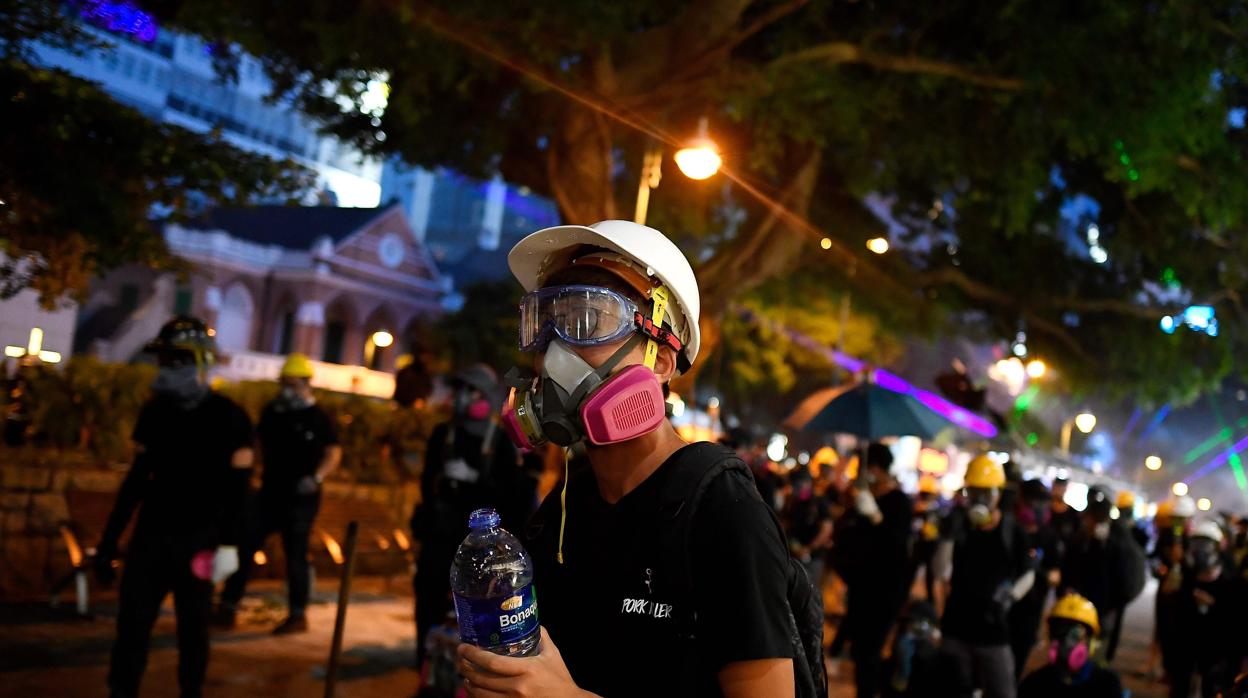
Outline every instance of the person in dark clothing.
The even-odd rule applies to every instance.
[[[813,480],[807,468],[800,467],[792,472],[790,478],[793,494],[787,499],[781,518],[787,531],[791,554],[806,568],[808,577],[818,590],[822,588],[824,554],[832,543],[833,521],[826,499],[815,494]]]
[[[536,504],[536,483],[518,464],[519,454],[492,419],[499,400],[499,387],[496,373],[482,363],[458,371],[451,379],[453,409],[452,420],[434,428],[429,440],[425,466],[421,480],[421,505],[413,512],[411,523],[413,534],[421,543],[414,583],[416,595],[417,667],[424,661],[427,632],[442,621],[451,605],[448,573],[456,550],[466,534],[469,513],[478,508],[491,507],[499,512],[503,529],[521,532]]]
[[[941,505],[938,484],[932,475],[925,475],[920,479],[918,496],[915,506],[911,563],[907,578],[912,582],[919,568],[923,567],[926,598],[929,603],[935,603],[935,580],[934,559],[940,540]]]
[[[945,648],[955,655],[986,698],[1013,698],[1016,692],[1016,682],[1008,619],[1011,606],[1025,596],[1034,584],[1035,572],[1024,532],[1012,513],[999,509],[1000,493],[1006,482],[1003,467],[989,456],[981,455],[972,460],[966,470],[963,506],[953,511],[948,520],[948,545],[953,545],[950,590],[942,621]]]
[[[796,633],[788,589],[812,593],[799,566],[792,564],[777,517],[760,498],[741,459],[719,444],[685,444],[666,417],[662,398],[671,379],[694,364],[700,343],[697,280],[680,250],[659,231],[626,221],[605,221],[589,226],[561,226],[538,232],[519,242],[508,257],[513,271],[528,293],[521,302],[521,348],[534,354],[532,369],[517,368],[516,390],[502,414],[513,443],[583,447],[587,465],[565,477],[565,488],[546,497],[526,534],[525,545],[532,557],[541,619],[541,650],[536,656],[508,658],[468,644],[458,647],[468,696],[678,695],[788,698],[801,686],[812,688],[814,667]]]
[[[868,447],[864,467],[863,487],[859,484],[854,495],[855,517],[850,534],[853,550],[870,551],[853,568],[848,578],[848,606],[845,622],[851,657],[854,663],[855,683],[858,697],[869,698],[879,695],[882,676],[882,652],[887,638],[909,593],[907,574],[909,568],[910,534],[913,511],[911,500],[903,493],[890,472],[893,460],[891,451],[884,444],[874,443]]]
[[[1175,658],[1179,656],[1182,642],[1176,631],[1177,600],[1184,581],[1183,559],[1187,538],[1187,529],[1197,510],[1193,499],[1189,496],[1167,499],[1159,504],[1154,519],[1156,536],[1151,563],[1152,574],[1158,581],[1154,611],[1155,617],[1152,668],[1156,674],[1155,663],[1158,659],[1166,676],[1173,676],[1175,669],[1172,665]]]
[[[884,667],[884,698],[969,698],[973,695],[970,676],[963,673],[961,663],[941,647],[940,632],[935,610],[930,602],[914,600],[910,602],[902,614],[891,653]]]
[[[1082,527],[1080,512],[1074,509],[1065,501],[1065,497],[1069,483],[1067,479],[1059,477],[1053,480],[1052,491],[1052,507],[1051,524],[1056,533],[1061,544],[1063,553]]]
[[[262,488],[251,509],[247,535],[240,553],[240,568],[227,582],[221,596],[215,620],[217,627],[230,628],[235,626],[237,607],[245,591],[255,552],[262,548],[269,533],[280,532],[287,573],[288,617],[273,630],[278,635],[307,631],[306,610],[310,593],[308,555],[309,539],[320,504],[321,483],[340,464],[342,451],[338,443],[337,431],[329,416],[316,402],[311,388],[312,364],[306,356],[295,353],[288,357],[280,373],[281,393],[263,409],[258,428],[263,460]]]
[[[1088,599],[1097,607],[1103,637],[1112,637],[1122,619],[1119,610],[1129,602],[1127,584],[1128,566],[1137,563],[1137,557],[1129,548],[1135,546],[1128,532],[1111,520],[1112,500],[1109,493],[1101,487],[1094,487],[1089,490],[1087,506],[1083,514],[1083,526],[1070,543],[1063,563],[1061,585],[1064,591],[1073,591]],[[1104,654],[1108,646],[1100,648],[1101,654],[1098,659],[1110,659]],[[1142,553],[1138,555],[1139,564],[1143,566]]]
[[[1248,591],[1243,580],[1226,573],[1223,547],[1224,533],[1214,521],[1202,521],[1193,526],[1186,545],[1182,585],[1175,598],[1174,634],[1177,640],[1171,645],[1169,661],[1171,698],[1188,698],[1193,678],[1199,675],[1202,698],[1212,698],[1231,686],[1248,652],[1248,642],[1243,629],[1244,619],[1248,617]]]
[[[1120,680],[1116,673],[1100,666],[1091,659],[1096,636],[1100,630],[1097,611],[1090,601],[1073,593],[1060,599],[1049,616],[1049,663],[1028,675],[1019,688],[1019,698],[1120,698],[1124,695]]]
[[[1037,641],[1045,604],[1050,590],[1059,579],[1060,561],[1056,532],[1050,526],[1050,492],[1040,480],[1032,479],[1021,484],[1016,517],[1025,534],[1030,557],[1037,569],[1035,583],[1027,594],[1011,607],[1008,620],[1016,677],[1021,677],[1031,652]]]
[[[245,495],[254,457],[252,424],[240,406],[208,388],[206,372],[215,361],[215,347],[203,322],[183,315],[168,322],[144,351],[155,355],[160,368],[152,387],[154,396],[142,407],[134,428],[135,459],[122,484],[93,560],[97,576],[105,585],[112,581],[119,540],[136,509],[142,505],[127,549],[120,589],[116,640],[112,649],[108,681],[110,696],[137,696],[146,665],[150,636],[164,599],[172,590],[177,622],[179,688],[182,696],[201,696],[209,652],[208,626],[214,585],[237,569]]]

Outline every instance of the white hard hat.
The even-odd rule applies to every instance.
[[[1216,522],[1208,520],[1204,520],[1195,524],[1192,528],[1189,534],[1189,538],[1194,538],[1201,537],[1210,539],[1219,544],[1223,543],[1224,535],[1222,529]]]
[[[645,268],[647,274],[660,280],[670,293],[674,313],[670,313],[673,329],[684,345],[685,359],[692,365],[700,351],[700,295],[696,279],[688,261],[678,247],[658,230],[629,221],[607,220],[589,226],[573,225],[556,226],[537,231],[518,242],[508,255],[508,263],[513,274],[527,292],[539,288],[550,275],[566,267],[577,250],[584,245],[611,250]]]
[[[1191,496],[1186,495],[1176,499],[1173,516],[1188,518],[1194,517],[1197,513],[1196,503]]]

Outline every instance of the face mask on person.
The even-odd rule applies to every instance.
[[[1210,571],[1220,566],[1220,550],[1216,541],[1206,538],[1194,538],[1188,544],[1188,548],[1185,557],[1185,561],[1188,567],[1198,574]]]
[[[628,441],[658,429],[666,417],[665,401],[657,375],[644,365],[634,364],[612,374],[615,368],[644,338],[637,334],[615,351],[601,367],[594,368],[560,340],[551,341],[544,357],[541,376],[526,378],[515,368],[508,378],[509,382],[518,379],[503,411],[503,423],[516,445],[525,448],[531,448],[548,440],[560,446],[568,446],[583,440],[598,446]]]
[[[453,400],[453,411],[456,417],[462,420],[481,421],[488,419],[491,411],[491,406],[488,400],[481,396],[479,392],[471,388],[462,388],[456,391]]]
[[[967,491],[966,501],[968,518],[972,524],[977,527],[987,526],[992,520],[997,504],[996,490],[975,488]]]
[[[1095,540],[1103,542],[1108,540],[1111,530],[1111,524],[1107,521],[1103,522],[1098,522],[1093,525],[1092,531],[1092,535]]]
[[[291,410],[300,410],[312,406],[315,402],[314,398],[306,395],[295,386],[287,383],[283,383],[277,401],[277,408],[282,411]]]
[[[1092,653],[1091,639],[1087,628],[1079,623],[1060,621],[1055,620],[1050,627],[1051,640],[1048,652],[1048,659],[1068,681],[1073,678],[1080,677],[1084,674],[1086,668],[1090,668],[1089,659]]]
[[[208,387],[201,381],[199,368],[194,365],[181,365],[160,368],[152,385],[152,390],[160,397],[174,401],[184,408],[191,408],[198,404],[208,393]]]

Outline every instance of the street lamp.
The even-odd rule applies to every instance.
[[[1063,454],[1069,457],[1070,453],[1070,445],[1072,433],[1072,427],[1077,427],[1079,431],[1085,434],[1089,433],[1095,428],[1097,421],[1095,415],[1085,412],[1077,415],[1073,418],[1063,423],[1061,435],[1061,449]]]
[[[392,334],[384,330],[378,330],[372,334],[372,340],[374,345],[379,348],[385,348],[392,345],[394,339]]]
[[[866,246],[872,252],[880,255],[884,254],[888,251],[890,246],[888,240],[883,237],[876,237],[867,241]]]
[[[1148,470],[1157,471],[1161,469],[1163,462],[1159,456],[1151,455],[1145,459],[1145,466]]]
[[[6,357],[19,359],[29,356],[36,357],[44,363],[58,363],[62,358],[60,353],[43,349],[44,332],[42,328],[33,327],[30,332],[28,342],[26,347],[11,345],[6,346],[4,353]]]
[[[1201,511],[1210,511],[1212,507],[1212,503],[1210,499],[1206,498],[1200,498],[1197,502],[1197,508]]]
[[[1189,488],[1187,484],[1183,482],[1176,482],[1172,487],[1173,494],[1178,497],[1186,496],[1189,492]]]
[[[1038,379],[1043,377],[1047,371],[1047,366],[1043,360],[1035,359],[1028,362],[1026,366],[1026,371],[1029,377],[1033,379]]]
[[[718,171],[722,163],[717,147],[708,135],[707,119],[703,116],[699,121],[697,136],[690,142],[689,146],[678,151],[675,155],[677,166],[687,177],[697,180],[707,179]],[[634,222],[644,225],[647,219],[650,191],[658,186],[661,180],[662,151],[658,145],[651,145],[644,154],[635,209]]]

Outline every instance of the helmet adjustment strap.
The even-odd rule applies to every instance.
[[[658,347],[658,341],[662,340],[667,346],[672,346],[671,342],[673,339],[677,345],[673,347],[679,355],[680,351],[680,341],[661,327],[668,303],[668,289],[664,286],[658,286],[653,291],[651,298],[653,307],[651,317],[648,322],[640,312],[636,316],[642,321],[638,323],[638,330],[648,338],[644,358],[644,364],[648,369],[653,370],[657,359]]]

